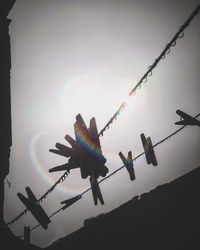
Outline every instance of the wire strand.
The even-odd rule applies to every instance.
[[[129,96],[132,96],[141,85],[142,83],[146,83],[148,79],[148,77],[151,77],[152,76],[152,72],[157,65],[160,61],[162,58],[162,60],[165,59],[166,55],[170,53],[170,48],[175,46],[178,38],[180,39],[184,37],[184,30],[189,26],[191,22],[198,13],[199,13],[200,9],[200,4],[199,4],[185,22],[179,29],[178,31],[171,40],[165,47],[163,51],[161,53],[155,60],[152,65],[149,66],[147,71],[146,72],[135,86],[129,93]],[[120,113],[122,110],[122,106],[125,106],[123,102],[122,104],[115,114],[114,114],[108,122],[99,133],[99,136],[103,136],[103,134],[109,127],[117,117]]]

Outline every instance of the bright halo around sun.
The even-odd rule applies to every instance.
[[[84,75],[77,77],[72,78],[68,81],[66,83],[63,90],[62,97],[61,105],[63,116],[67,123],[68,117],[69,117],[75,120],[75,116],[80,112],[84,118],[84,120],[89,121],[92,116],[99,117],[100,120],[104,120],[115,112],[118,107],[122,101],[126,92],[125,89],[126,89],[127,81],[126,82],[121,79],[115,79],[111,77],[107,78],[94,74],[90,75]]]
[[[58,110],[53,111],[57,113],[56,115],[52,114],[52,118],[59,114],[60,118],[56,126],[36,134],[32,140],[31,145],[31,157],[37,170],[44,179],[52,186],[64,172],[49,173],[48,169],[67,162],[67,158],[48,152],[50,148],[55,148],[56,141],[71,147],[64,138],[67,133],[74,138],[74,124],[76,115],[80,113],[88,126],[91,118],[95,116],[99,132],[117,110],[124,101],[125,105],[123,119],[127,122],[128,117],[136,111],[138,106],[134,100],[135,96],[128,96],[129,91],[136,83],[132,80],[128,79],[116,78],[110,75],[103,74],[101,75],[93,72],[92,73],[69,78],[67,81],[60,86],[60,96]],[[75,169],[70,171],[70,179],[69,177],[62,183],[57,186],[59,190],[73,194],[77,194],[86,189],[89,185],[88,180],[82,180],[81,178],[79,169]],[[119,165],[119,160],[115,152],[112,152],[112,148],[108,147],[105,151],[103,147],[103,152],[111,169],[116,169]],[[139,105],[144,104],[144,95],[139,102]]]

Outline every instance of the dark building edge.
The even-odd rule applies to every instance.
[[[7,18],[10,11],[15,4],[16,0],[1,0],[0,3],[0,249],[5,250],[11,249],[32,250],[42,249],[35,246],[27,243],[15,237],[8,227],[5,227],[4,218],[4,191],[5,179],[9,172],[9,164],[10,152],[12,144],[12,138],[11,115],[11,90],[10,82],[11,60],[11,50],[9,30],[9,25],[11,20]]]
[[[12,143],[11,118],[11,105],[10,82],[11,58],[11,52],[9,30],[9,25],[11,21],[7,17],[16,0],[5,0],[0,2],[0,64],[0,122],[1,126],[0,133],[0,150],[1,154],[0,161],[0,192],[1,190],[0,197],[0,226],[3,227],[4,209],[4,184],[5,178],[9,172],[9,166],[10,150]]]

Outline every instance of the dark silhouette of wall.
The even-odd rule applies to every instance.
[[[0,227],[3,223],[3,215],[4,193],[4,180],[6,176],[9,172],[9,166],[10,148],[12,143],[11,126],[11,111],[10,88],[10,77],[11,61],[10,48],[9,25],[11,20],[7,18],[7,16],[15,1],[15,0],[4,0],[0,2],[0,129],[0,172]]]
[[[1,20],[5,19],[8,15],[13,6],[16,1],[17,0],[1,0],[0,5],[0,20]]]
[[[77,231],[62,239],[57,241],[52,245],[46,248],[46,250],[81,249],[133,249],[137,250],[156,249],[168,250],[175,249],[200,249],[199,227],[200,223],[200,171],[200,167],[195,170],[175,180],[170,183],[159,186],[153,190],[140,196],[136,196],[131,200],[118,208],[106,214],[102,214],[96,217],[85,220],[84,227]]]
[[[3,214],[4,206],[4,181],[9,172],[9,166],[10,148],[12,144],[11,121],[11,109],[10,86],[10,80],[11,60],[9,26],[11,20],[7,18],[8,13],[13,6],[16,0],[1,0],[0,3],[0,249],[3,250],[19,249],[22,250],[34,250],[41,249],[31,244],[28,244],[22,240],[16,238],[7,227],[4,228]]]

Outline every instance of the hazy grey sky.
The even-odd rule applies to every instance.
[[[49,174],[48,169],[65,162],[65,159],[49,152],[56,142],[67,144],[63,137],[68,134],[74,137],[73,125],[77,114],[81,113],[87,124],[94,115],[100,131],[119,107],[130,91],[177,31],[198,4],[198,0],[182,1],[135,0],[129,1],[107,0],[42,0],[17,0],[10,14],[11,20],[10,29],[12,52],[11,86],[12,106],[12,121],[13,143],[11,154],[9,179],[12,184],[11,188],[6,187],[5,208],[5,220],[10,221],[23,210],[24,206],[16,195],[17,191],[25,194],[25,187],[29,185],[38,198],[61,176],[64,172]],[[142,132],[151,136],[153,144],[177,129],[175,123],[178,119],[175,111],[180,108],[193,116],[200,112],[200,93],[199,80],[200,48],[199,15],[185,31],[185,37],[179,40],[165,60],[161,61],[146,84],[129,100],[129,105],[101,139],[103,153],[107,159],[107,166],[110,172],[123,165],[117,155],[121,151],[126,155],[131,149],[134,157],[142,151],[140,136]],[[43,247],[81,227],[85,218],[110,211],[138,194],[145,192],[159,185],[170,181],[190,171],[200,165],[200,129],[196,127],[187,127],[177,135],[154,150],[158,161],[158,167],[147,166],[144,156],[135,162],[136,181],[130,182],[125,168],[100,186],[106,204],[95,206],[90,192],[74,205],[53,217],[48,229],[38,228],[31,233],[31,242]],[[75,196],[89,187],[89,180],[81,180],[80,170],[73,170],[69,176],[42,204],[49,215],[61,207],[60,201]],[[27,213],[23,218],[9,228],[17,235],[23,234],[23,226],[33,226],[37,223],[31,214]]]

